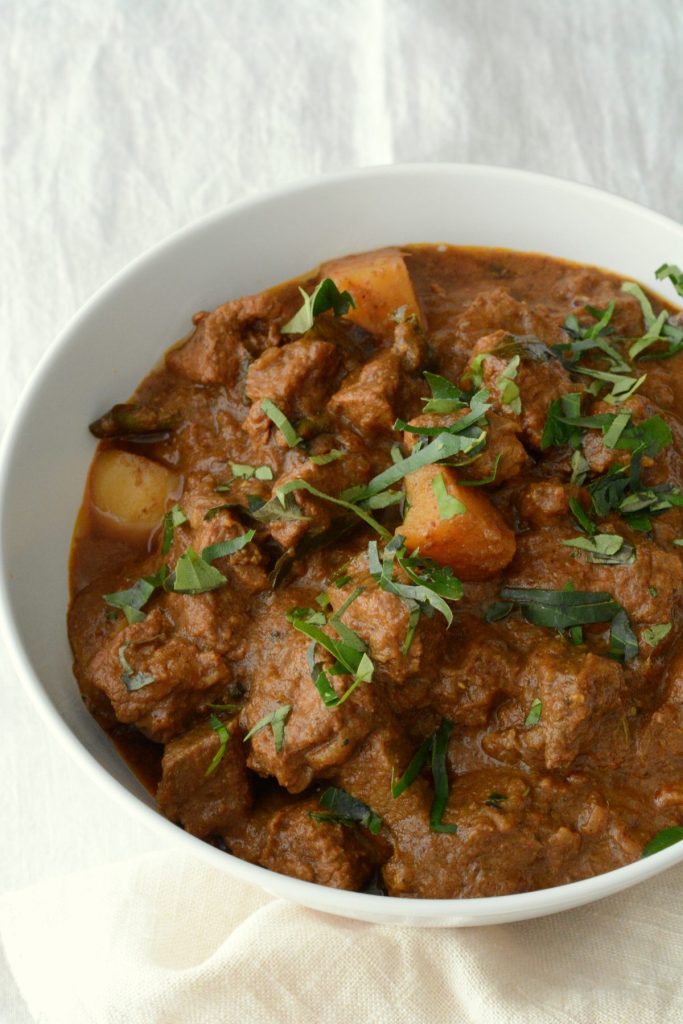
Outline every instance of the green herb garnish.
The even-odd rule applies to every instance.
[[[125,686],[128,692],[134,692],[156,682],[155,676],[149,673],[141,672],[135,672],[128,662],[125,653],[130,644],[125,643],[119,648],[118,655],[120,664],[123,669],[121,679]]]
[[[540,698],[534,698],[524,722],[524,726],[528,728],[537,725],[541,719],[542,713],[542,702]]]
[[[418,748],[415,754],[409,763],[403,775],[396,781],[394,781],[394,774],[392,769],[391,791],[394,798],[398,798],[402,793],[410,787],[415,780],[430,757],[432,749],[434,736],[429,736]]]
[[[642,632],[642,638],[645,643],[652,647],[654,647],[669,634],[673,625],[669,622],[646,627]]]
[[[242,549],[252,541],[256,531],[252,529],[241,535],[206,547],[202,550],[202,559],[209,563],[215,560],[235,553]]]
[[[336,787],[329,787],[320,796],[319,803],[331,813],[309,812],[309,817],[318,822],[330,822],[348,826],[361,825],[365,827],[374,835],[379,834],[382,826],[382,820],[368,805],[354,797],[343,789]]]
[[[262,409],[268,417],[282,433],[289,447],[293,448],[303,443],[303,439],[298,435],[295,429],[287,417],[272,400],[266,398],[262,400],[261,405]]]
[[[303,300],[303,304],[299,310],[281,329],[282,334],[304,334],[312,327],[317,316],[329,310],[334,312],[335,317],[340,317],[347,313],[351,308],[355,308],[355,302],[348,291],[340,292],[332,278],[324,278],[309,296],[301,287],[299,291]]]
[[[316,465],[326,465],[345,457],[347,451],[340,449],[333,449],[325,454],[315,455],[310,455],[309,460]]]
[[[276,752],[280,753],[283,749],[285,722],[292,709],[291,705],[280,705],[276,710],[260,719],[247,734],[244,738],[245,742],[270,725],[272,731]]]
[[[673,826],[660,831],[648,842],[644,848],[641,856],[646,857],[661,851],[683,840],[683,826]]]
[[[447,490],[445,481],[442,473],[440,473],[432,480],[432,487],[436,498],[439,516],[443,520],[447,520],[463,514],[467,512],[467,507],[458,499],[449,494]]]
[[[133,587],[126,590],[103,595],[103,600],[110,606],[121,610],[129,623],[142,622],[145,618],[145,614],[141,610],[157,589],[163,586],[168,576],[168,569],[164,564],[156,575],[144,577],[135,583]]]
[[[590,562],[601,564],[632,564],[635,560],[635,550],[632,545],[625,541],[623,537],[616,534],[595,534],[589,537],[577,537],[561,542],[566,546],[586,551]]]
[[[496,386],[500,393],[501,404],[508,407],[516,414],[520,414],[522,410],[522,406],[519,386],[515,382],[520,362],[520,355],[518,354],[511,359],[496,382]]]
[[[435,832],[454,834],[458,828],[457,824],[443,823],[442,818],[448,802],[449,794],[449,786],[446,761],[449,738],[454,725],[449,721],[444,719],[433,738],[431,763],[435,794],[430,813],[430,829]]]
[[[188,521],[187,517],[178,504],[176,504],[163,517],[163,537],[161,551],[164,556],[169,552],[173,539],[175,528],[182,525]]]
[[[211,762],[205,772],[205,777],[207,777],[215,771],[223,759],[230,736],[230,732],[226,725],[214,714],[211,714],[209,721],[217,735],[219,740],[219,746]]]

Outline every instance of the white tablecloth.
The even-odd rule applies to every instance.
[[[0,6],[0,137],[4,183],[0,193],[0,427],[4,425],[20,389],[54,334],[92,292],[140,251],[196,218],[234,200],[284,182],[358,165],[403,161],[467,161],[524,167],[592,183],[683,219],[683,134],[681,124],[683,5],[671,0],[383,0],[336,0],[335,4],[292,0],[56,0],[7,0]],[[8,890],[61,873],[156,848],[160,841],[84,778],[35,714],[5,661],[0,676],[0,821],[0,889]],[[31,1020],[7,970],[0,974],[0,1019],[23,1024]]]

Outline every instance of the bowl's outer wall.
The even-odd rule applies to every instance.
[[[105,784],[109,775],[124,788],[108,787],[132,807],[153,803],[83,707],[72,675],[71,656],[66,638],[67,566],[72,532],[94,446],[85,426],[113,402],[125,400],[170,344],[189,330],[191,314],[307,271],[327,258],[390,244],[422,242],[499,246],[546,253],[608,268],[661,290],[653,270],[666,260],[683,264],[683,228],[667,219],[605,193],[529,173],[481,167],[424,165],[372,169],[293,188],[233,207],[175,236],[130,266],[93,298],[62,334],[41,363],[23,397],[5,441],[0,483],[1,602],[6,643],[34,698],[81,761]],[[385,901],[330,890],[278,876],[213,850],[146,810],[147,818],[196,852],[249,881],[299,902],[363,919],[432,924],[476,924],[534,916],[590,900],[646,876],[683,857],[683,846],[604,877],[542,893],[477,901]],[[84,757],[70,732],[92,757]]]

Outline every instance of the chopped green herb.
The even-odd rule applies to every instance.
[[[303,304],[299,310],[281,329],[282,334],[306,333],[313,325],[316,317],[329,310],[334,312],[335,317],[340,317],[347,313],[351,308],[355,308],[355,302],[348,291],[339,292],[335,282],[330,278],[324,278],[309,296],[301,287],[299,291],[303,300]]]
[[[286,704],[280,706],[271,713],[261,718],[247,734],[244,738],[245,742],[250,739],[259,732],[269,726],[271,727],[276,752],[280,753],[283,749],[285,722],[292,709],[291,705]]]
[[[162,543],[161,552],[164,556],[169,552],[173,539],[175,528],[187,522],[187,517],[178,504],[177,504],[164,514],[163,521],[163,538]]]
[[[643,629],[642,634],[643,641],[650,646],[654,647],[669,634],[672,628],[671,622],[654,625]]]
[[[542,715],[542,702],[539,698],[535,698],[532,702],[524,723],[525,727],[529,728],[538,724]]]
[[[337,640],[331,637],[320,628],[320,616],[325,619],[323,612],[313,612],[309,609],[294,608],[287,613],[287,619],[294,628],[308,636],[313,641],[308,650],[308,663],[311,676],[324,704],[330,708],[337,707],[348,699],[351,695],[362,683],[371,681],[374,673],[374,665],[367,652],[367,646],[357,637],[353,646],[341,639]],[[342,695],[337,694],[330,681],[330,674],[350,675],[353,680]],[[329,669],[316,662],[314,654],[318,644],[331,654],[335,660],[333,666]]]
[[[638,655],[639,651],[637,638],[634,633],[627,615],[624,609],[620,608],[612,621],[610,632],[610,643],[609,656],[619,660],[630,661]]]
[[[381,536],[387,538],[391,536],[389,532],[362,508],[354,502],[340,498],[336,498],[319,490],[303,479],[294,479],[276,488],[275,495],[284,508],[286,496],[294,491],[304,489],[314,496],[344,508],[354,513]]]
[[[448,414],[466,407],[468,403],[468,396],[464,393],[454,384],[445,378],[425,370],[424,376],[430,388],[432,395],[431,399],[425,400],[424,413]]]
[[[561,629],[573,626],[610,621],[621,607],[609,593],[588,591],[545,590],[530,588],[502,588],[501,597],[520,606],[523,616],[531,623],[552,628]]]
[[[493,791],[484,802],[484,805],[499,809],[504,802],[508,799],[506,795]]]
[[[245,547],[252,541],[256,531],[252,529],[245,533],[236,537],[205,547],[202,552],[202,558],[205,562],[209,563],[219,558],[234,554]]]
[[[368,561],[370,573],[380,588],[403,599],[410,611],[417,607],[429,614],[434,610],[439,611],[450,626],[453,616],[446,600],[460,600],[463,593],[462,585],[447,567],[441,567],[419,556],[408,556],[403,545],[405,539],[400,535],[396,535],[386,546],[380,561],[377,542],[371,541],[368,546]],[[411,581],[409,585],[393,579],[396,564],[401,567]]]
[[[270,466],[263,464],[258,466],[254,466],[247,464],[242,464],[234,462],[229,462],[234,478],[266,480],[273,480],[273,472]]]
[[[263,399],[261,403],[261,408],[270,419],[282,433],[289,447],[293,448],[303,443],[303,439],[299,437],[295,429],[289,420],[273,401],[269,399]]]
[[[496,387],[499,388],[501,404],[508,407],[516,414],[520,414],[522,410],[522,406],[519,387],[515,382],[520,362],[520,355],[516,354],[509,362],[496,382]]]
[[[570,484],[580,486],[584,483],[590,467],[588,462],[581,451],[578,449],[572,453],[571,466],[572,470]]]
[[[207,777],[215,772],[223,758],[230,736],[230,731],[225,725],[215,714],[211,714],[209,721],[217,735],[219,740],[219,746],[211,762],[205,772],[205,777]]]
[[[579,500],[575,497],[569,498],[569,508],[581,528],[588,534],[595,534],[596,528],[592,521],[584,509]]]
[[[588,561],[601,564],[632,564],[635,559],[635,551],[632,545],[624,541],[624,538],[616,534],[595,534],[590,537],[579,537],[561,542],[566,546],[583,550],[588,552]]]
[[[345,457],[347,451],[340,449],[333,449],[327,453],[318,455],[310,455],[309,460],[316,465],[326,465]]]
[[[433,490],[436,498],[439,515],[441,519],[450,519],[463,514],[467,512],[467,507],[458,499],[449,494],[447,490],[445,481],[442,473],[439,473],[432,481]]]
[[[668,278],[672,283],[678,294],[683,296],[683,270],[676,265],[670,264],[664,264],[655,271],[655,277],[659,280],[664,280]]]
[[[648,590],[652,597],[657,597],[658,595],[658,589],[651,585],[649,587],[648,585]]]
[[[124,643],[119,649],[118,653],[119,661],[123,671],[122,672],[121,679],[129,693],[134,692],[156,682],[155,675],[143,672],[135,672],[128,662],[125,653],[130,644]]]
[[[359,824],[365,827],[374,835],[379,834],[382,826],[382,820],[368,805],[354,797],[343,789],[336,787],[329,787],[320,796],[319,803],[331,813],[325,813],[309,812],[310,817],[319,822],[331,822],[351,826]]]
[[[683,826],[673,826],[662,830],[655,835],[645,846],[642,853],[642,857],[646,857],[661,851],[683,840]]]
[[[485,621],[490,623],[503,620],[514,610],[514,604],[510,602],[494,602],[487,607],[484,615]]]
[[[410,787],[415,780],[430,757],[433,744],[434,736],[429,736],[418,748],[415,754],[409,763],[403,775],[395,782],[392,768],[392,775],[391,790],[393,798],[397,798],[406,790]]]
[[[435,793],[430,813],[430,831],[453,834],[457,832],[458,826],[453,823],[443,823],[442,818],[449,799],[449,785],[446,762],[449,738],[453,728],[452,722],[444,719],[433,738],[432,747],[432,773]]]
[[[458,479],[459,486],[467,486],[471,487],[484,486],[493,483],[496,478],[499,465],[502,458],[502,452],[499,452],[496,456],[491,473],[487,477],[479,479]]]
[[[219,588],[227,583],[226,577],[201,557],[193,548],[189,547],[180,557],[176,566],[173,581],[173,588],[177,593],[192,594],[198,594],[208,592]]]
[[[121,609],[129,623],[144,621],[145,615],[141,610],[157,589],[163,585],[168,575],[168,570],[167,566],[162,566],[159,572],[154,576],[144,577],[135,583],[133,587],[126,590],[103,595],[103,600],[113,608]]]

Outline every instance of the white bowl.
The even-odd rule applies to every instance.
[[[98,292],[58,337],[33,374],[4,440],[0,468],[0,617],[6,648],[37,707],[85,770],[102,784],[103,790],[152,823],[164,837],[232,875],[308,907],[366,921],[427,926],[477,925],[526,919],[581,905],[624,889],[683,860],[683,843],[604,875],[542,891],[470,900],[425,900],[390,898],[340,891],[276,874],[218,851],[165,820],[80,701],[65,630],[68,558],[73,526],[94,446],[86,425],[113,403],[125,399],[173,340],[186,333],[193,312],[259,290],[313,268],[327,258],[386,245],[424,242],[507,247],[544,253],[601,266],[658,288],[653,272],[664,260],[683,264],[683,226],[629,202],[591,188],[526,172],[470,165],[408,165],[366,169],[287,188],[228,208],[181,232],[142,256]]]

